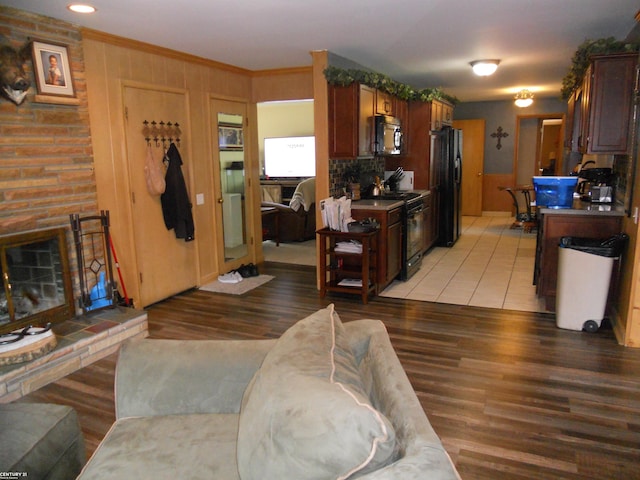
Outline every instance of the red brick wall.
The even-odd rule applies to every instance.
[[[31,87],[25,100],[18,106],[4,97],[0,98],[0,234],[4,234],[58,226],[69,226],[69,214],[93,215],[98,212],[84,70],[84,64],[80,31],[73,25],[57,20],[5,7],[0,7],[0,35],[15,48],[19,48],[31,39],[68,46],[74,87],[80,105],[63,105],[35,102],[36,86],[31,59],[25,66],[31,81]]]
[[[72,24],[10,8],[0,6],[0,41],[18,49],[31,40],[67,45],[74,88],[79,105],[65,105],[36,102],[37,88],[31,59],[27,61],[25,68],[31,80],[31,86],[25,100],[19,106],[0,96],[0,235],[61,226],[66,227],[72,282],[74,286],[74,298],[79,298],[79,286],[73,238],[70,227],[69,215],[75,212],[83,216],[98,214],[96,189],[84,70],[84,63],[80,31]]]

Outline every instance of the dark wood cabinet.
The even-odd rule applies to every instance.
[[[537,243],[534,274],[534,282],[538,296],[544,299],[548,310],[555,311],[555,303],[560,239],[565,236],[569,236],[600,239],[606,239],[621,232],[622,225],[621,216],[587,214],[547,213],[539,215],[539,227],[537,235]],[[595,272],[583,272],[585,276],[576,278],[576,282],[588,281],[588,276]]]
[[[396,208],[390,211],[384,210],[352,209],[352,217],[356,220],[363,220],[369,218],[374,218],[380,225],[380,234],[377,252],[377,273],[378,289],[382,290],[396,278],[401,271],[402,263],[402,245],[403,239],[401,217],[401,208]]]
[[[591,57],[591,63],[580,86],[571,97],[568,103],[570,144],[572,151],[591,154],[627,154],[629,150],[629,136],[632,111],[634,83],[638,61],[638,53],[595,56]]]
[[[331,85],[328,90],[329,138],[329,154],[330,158],[338,159],[345,158],[354,158],[357,156],[359,128],[359,87],[356,83],[349,86],[337,86]]]
[[[359,133],[358,140],[358,155],[363,157],[366,156],[373,156],[374,152],[375,122],[374,118],[376,106],[376,90],[370,87],[363,85],[359,85],[359,120],[358,129]]]
[[[330,85],[328,90],[329,142],[329,157],[335,159],[363,157],[372,157],[374,153],[375,115],[387,115],[398,116],[404,126],[407,122],[407,103],[400,100],[391,95],[367,86],[355,83],[348,86],[342,86]],[[407,136],[405,132],[405,143]]]
[[[376,106],[375,113],[379,115],[388,115],[393,116],[395,115],[394,108],[395,100],[392,95],[381,91],[376,89]]]

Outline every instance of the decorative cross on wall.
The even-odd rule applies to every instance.
[[[499,126],[496,132],[492,133],[490,136],[494,138],[497,138],[497,143],[496,147],[499,151],[502,147],[501,143],[501,139],[505,137],[509,136],[509,134],[505,132],[503,132],[503,130],[501,126]]]

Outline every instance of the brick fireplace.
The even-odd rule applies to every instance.
[[[72,318],[74,314],[74,305],[65,229],[60,227],[0,236],[0,270],[3,286],[0,296],[0,334],[4,334],[28,325],[38,325],[43,326],[49,323],[58,323]]]

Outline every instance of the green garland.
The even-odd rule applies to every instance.
[[[568,100],[574,92],[581,84],[585,73],[590,63],[590,58],[592,55],[603,54],[626,53],[637,52],[640,50],[640,44],[636,43],[626,43],[622,41],[618,41],[611,37],[594,40],[585,40],[577,49],[572,59],[572,64],[569,71],[562,81],[561,96],[562,100]]]
[[[439,88],[426,88],[418,90],[414,90],[411,86],[396,81],[385,75],[379,73],[354,69],[343,69],[333,66],[329,66],[324,71],[325,78],[330,85],[348,86],[354,83],[364,84],[368,86],[385,92],[403,100],[412,100],[426,102],[434,100],[445,100],[453,104],[458,103],[458,99],[446,94]]]

